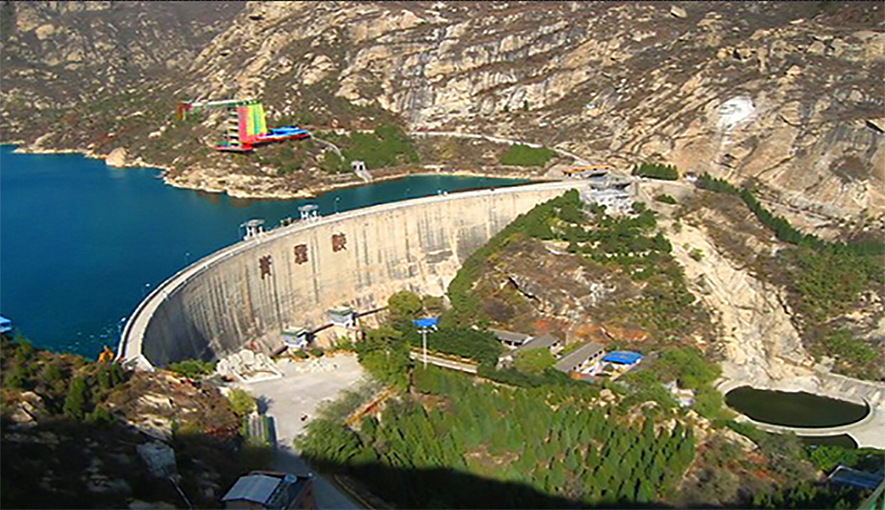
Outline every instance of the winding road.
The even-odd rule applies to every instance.
[[[428,353],[426,359],[428,363],[437,366],[473,374],[477,374],[477,368],[475,364],[461,362],[438,356]],[[410,358],[420,363],[424,361],[424,355],[419,351],[413,349],[410,353]]]
[[[412,131],[408,134],[413,137],[421,137],[432,136],[462,138],[477,139],[481,139],[492,142],[510,145],[514,145],[519,144],[534,148],[544,148],[542,144],[510,139],[489,136],[485,135],[446,131]],[[574,159],[577,164],[586,166],[591,164],[580,156],[568,151],[551,147],[546,147],[560,155]]]

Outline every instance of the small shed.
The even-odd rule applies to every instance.
[[[348,328],[355,327],[357,315],[351,307],[347,306],[339,306],[327,310],[327,313],[331,319],[333,325]]]
[[[239,226],[244,229],[245,229],[244,240],[247,240],[255,237],[263,233],[264,233],[264,219],[251,219],[245,222]]]
[[[302,221],[308,221],[315,220],[319,218],[319,206],[315,204],[307,204],[298,207],[299,214]]]
[[[304,328],[299,328],[294,330],[281,332],[282,340],[286,347],[297,349],[301,349],[307,346],[311,338],[310,332]]]

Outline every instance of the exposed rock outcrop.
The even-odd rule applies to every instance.
[[[839,217],[885,212],[885,138],[880,121],[885,103],[885,41],[881,4],[847,4],[825,11],[818,4],[694,3],[688,4],[524,3],[284,3],[214,4],[208,8],[158,9],[136,4],[62,3],[8,4],[3,12],[10,27],[3,42],[4,83],[0,113],[4,137],[32,140],[48,130],[44,148],[92,148],[100,156],[120,146],[149,163],[173,167],[176,184],[234,191],[237,195],[269,196],[273,173],[232,186],[209,174],[256,176],[256,169],[229,155],[182,153],[189,131],[170,128],[175,99],[253,95],[262,97],[272,118],[300,116],[330,127],[342,122],[371,122],[378,111],[399,116],[414,128],[470,131],[542,143],[624,167],[642,159],[661,159],[690,171],[711,173],[735,181],[754,177],[797,207]],[[89,112],[70,109],[75,103],[92,105]],[[210,129],[198,135],[207,143]],[[747,107],[734,111],[735,100]]]

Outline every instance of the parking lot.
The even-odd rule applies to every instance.
[[[276,365],[284,377],[254,383],[242,384],[252,395],[263,400],[267,407],[264,412],[274,418],[278,448],[276,453],[274,469],[290,473],[305,474],[311,470],[292,450],[292,440],[304,430],[305,426],[315,414],[318,406],[325,401],[335,400],[342,391],[358,387],[364,374],[354,354],[339,354],[317,360],[301,361],[281,360]],[[360,508],[334,484],[324,477],[315,473],[314,488],[317,505],[319,509],[355,509]],[[301,418],[306,415],[308,419],[303,422]]]
[[[315,414],[318,405],[325,401],[334,400],[342,390],[356,387],[364,374],[354,354],[340,354],[313,360],[301,361],[280,360],[275,364],[282,374],[281,378],[242,385],[257,398],[262,398],[267,406],[265,413],[274,417],[278,445],[283,446],[291,446],[293,439],[302,432],[306,424]],[[307,421],[301,421],[304,415],[309,417]]]

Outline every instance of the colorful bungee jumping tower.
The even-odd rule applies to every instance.
[[[267,128],[265,114],[262,103],[255,99],[233,99],[231,100],[205,101],[179,101],[176,115],[178,119],[186,119],[188,112],[194,112],[206,108],[224,108],[227,112],[227,121],[222,140],[215,144],[215,150],[231,152],[251,152],[254,146],[294,139],[301,139],[309,137],[308,131],[295,127]]]

